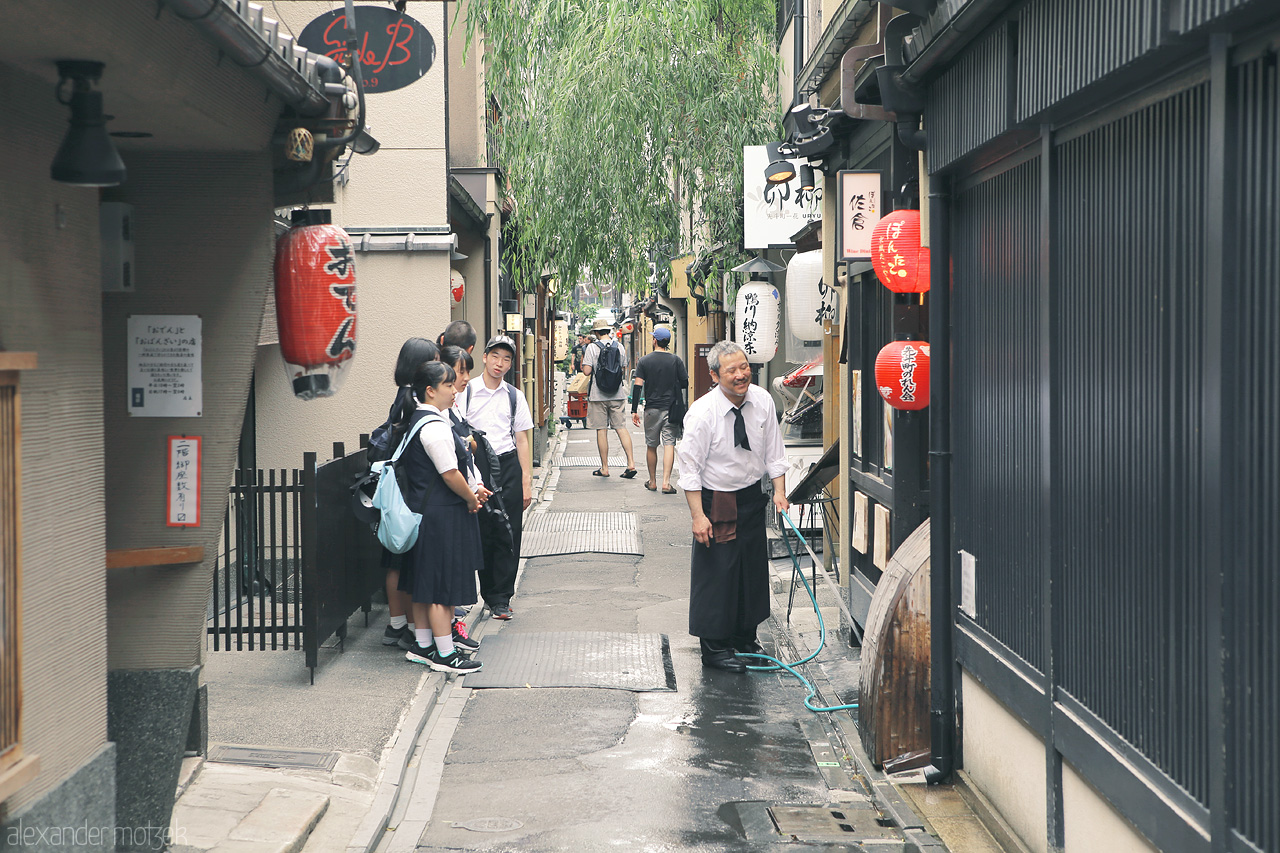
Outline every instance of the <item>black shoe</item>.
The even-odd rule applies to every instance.
[[[749,637],[737,637],[730,640],[731,646],[737,653],[758,654],[762,654],[765,652],[755,636]]]
[[[417,643],[414,630],[406,626],[402,631],[401,636],[397,642],[398,647],[403,650],[408,651],[415,647]]]
[[[513,618],[513,610],[507,605],[498,605],[490,607],[492,618],[503,621],[507,621]]]
[[[711,643],[705,640],[701,641],[702,660],[704,667],[712,668],[735,673],[746,673],[746,662],[735,655],[733,648]]]
[[[479,649],[479,642],[469,637],[466,632],[465,625],[459,621],[455,620],[452,625],[452,636],[455,647],[466,653],[473,653]]]
[[[390,646],[397,645],[403,635],[404,628],[393,628],[389,623],[385,630],[381,641],[383,645]]]
[[[481,662],[472,660],[456,649],[448,656],[442,656],[437,648],[434,647],[427,651],[428,658],[427,663],[434,671],[462,674],[478,671],[482,666]]]
[[[436,650],[434,646],[424,647],[420,646],[415,642],[406,652],[405,657],[408,661],[425,665],[430,665],[431,655],[435,654]]]

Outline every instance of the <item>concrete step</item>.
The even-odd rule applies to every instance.
[[[784,540],[782,534],[772,527],[767,530],[767,537],[770,559],[788,558],[787,544]],[[819,530],[802,529],[810,546],[818,555],[823,553],[821,534]],[[791,535],[791,548],[807,555],[802,545],[796,544],[795,537]],[[807,562],[802,562],[802,565],[807,565]]]
[[[212,848],[213,853],[298,853],[329,806],[329,797],[323,794],[276,788],[269,791],[262,801],[233,828],[226,839]]]

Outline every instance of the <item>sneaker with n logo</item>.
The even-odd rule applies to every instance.
[[[427,662],[431,669],[441,672],[464,674],[481,670],[482,663],[469,658],[456,649],[449,656],[442,656],[437,648],[433,646],[426,654]]]

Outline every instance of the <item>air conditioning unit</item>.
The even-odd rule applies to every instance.
[[[125,203],[108,202],[100,204],[100,227],[102,292],[131,293],[135,291],[134,267],[133,206]]]

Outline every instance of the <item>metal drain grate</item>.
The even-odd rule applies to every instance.
[[[561,467],[586,467],[599,468],[600,460],[598,453],[590,456],[563,456],[556,464]],[[620,453],[615,455],[611,454],[609,458],[610,476],[617,476],[612,469],[616,467],[625,470],[626,462],[626,455]]]
[[[212,762],[267,767],[284,767],[332,770],[338,759],[338,753],[307,749],[284,749],[249,746],[217,745],[209,748],[208,760]]]
[[[902,835],[895,827],[886,825],[873,809],[850,805],[837,807],[810,805],[771,806],[768,810],[779,834],[802,840],[823,840],[839,838],[855,841],[878,839],[901,839]]]
[[[532,514],[526,523],[522,537],[521,555],[527,558],[588,552],[643,555],[636,514],[629,512],[547,512]]]

